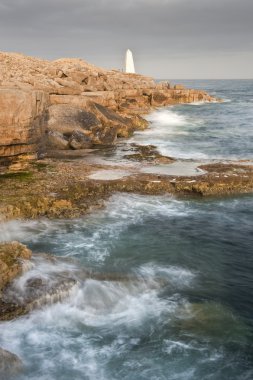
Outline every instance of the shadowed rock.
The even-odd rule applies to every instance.
[[[63,134],[57,131],[49,130],[47,134],[48,145],[53,148],[57,149],[62,150],[68,149],[68,145],[69,145],[68,141],[64,136]]]
[[[71,135],[75,130],[83,131],[84,130],[90,130],[96,126],[100,126],[100,123],[96,116],[92,113],[76,107],[67,105],[54,105],[49,108],[49,113],[48,128],[51,130],[57,131],[62,133]]]
[[[89,148],[90,147],[92,146],[92,138],[91,134],[87,133],[86,134],[79,131],[74,131],[69,140],[69,145],[71,148],[76,150]]]
[[[8,351],[1,348],[0,349],[0,376],[1,380],[7,380],[12,379],[22,372],[23,368],[23,364],[21,360],[20,360],[18,356]]]
[[[133,154],[124,155],[124,158],[135,161],[144,161],[163,164],[170,163],[174,162],[176,160],[171,157],[161,155],[158,151],[154,145],[143,145],[131,144],[131,147],[134,152]]]

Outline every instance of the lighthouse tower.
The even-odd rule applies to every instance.
[[[126,52],[125,65],[125,72],[128,73],[135,73],[135,69],[133,57],[132,51],[128,49]]]

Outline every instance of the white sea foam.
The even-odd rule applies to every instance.
[[[180,288],[187,287],[191,285],[196,275],[196,274],[184,268],[175,266],[159,266],[153,263],[149,263],[137,269],[137,273],[139,273],[146,278],[153,279],[153,281],[157,281],[158,279],[168,281],[169,284],[175,287]]]
[[[222,103],[231,103],[232,101],[232,99],[227,98],[223,98],[222,101]]]
[[[1,224],[0,237],[0,242],[15,240],[24,241],[28,241],[32,242],[37,240],[40,236],[45,234],[46,231],[49,231],[57,233],[61,227],[65,225],[65,221],[61,221],[59,220],[55,222],[45,219],[39,219],[41,220],[33,221],[24,220],[20,221],[11,221]]]
[[[126,329],[131,328],[135,328],[151,318],[159,319],[161,314],[166,311],[168,313],[174,313],[177,303],[172,300],[163,300],[158,297],[158,290],[149,288],[146,283],[130,283],[111,282],[107,281],[101,282],[94,280],[87,280],[82,289],[79,290],[75,298],[72,299],[68,307],[72,317],[79,323],[89,326],[98,327],[106,327],[110,326],[116,328],[123,325]]]
[[[163,351],[170,355],[175,353],[180,353],[182,354],[189,350],[194,350],[195,348],[193,344],[189,343],[189,344],[178,341],[169,340],[165,339],[167,340],[164,340],[164,344]],[[202,348],[198,347],[197,350],[201,349]]]
[[[59,362],[63,368],[79,371],[81,376],[84,372],[88,379],[107,379],[104,371],[111,359],[128,353],[131,348],[139,344],[142,334],[146,335],[148,331],[144,334],[145,327],[152,320],[158,322],[166,312],[167,320],[174,314],[177,307],[177,300],[159,298],[159,289],[150,289],[146,284],[140,285],[129,283],[118,283],[105,281],[87,280],[82,287],[74,291],[69,299],[39,311],[34,312],[27,318],[22,318],[13,322],[8,322],[1,326],[1,345],[22,357],[28,366],[40,365],[40,373],[44,374],[41,379],[54,379],[58,377],[53,374]],[[25,357],[23,350],[34,353]],[[114,340],[110,339],[111,335],[115,335]],[[92,333],[95,328],[96,334]],[[108,335],[108,342],[105,341]]]
[[[33,312],[29,316],[1,324],[0,341],[1,346],[19,355],[25,363],[28,371],[20,380],[68,379],[69,372],[78,380],[82,380],[84,376],[89,380],[101,379],[106,380],[117,379],[119,371],[124,379],[132,379],[134,370],[137,378],[143,378],[166,378],[166,374],[171,373],[171,379],[199,379],[195,372],[203,363],[216,362],[220,359],[211,343],[206,344],[199,334],[198,306],[192,306],[184,297],[189,288],[194,289],[199,274],[179,265],[158,265],[155,261],[148,262],[148,254],[144,264],[136,265],[124,280],[104,280],[90,279],[78,282],[78,287],[74,287],[68,297],[58,303]],[[20,235],[24,234],[29,241],[31,230],[35,235],[36,229],[40,232],[35,239],[42,240],[51,240],[67,254],[72,255],[82,246],[91,260],[101,260],[100,251],[106,250],[108,256],[112,246],[129,225],[145,224],[147,217],[158,218],[162,215],[173,219],[187,216],[195,212],[190,203],[169,197],[152,197],[116,194],[110,199],[105,209],[83,219],[74,221],[46,222],[42,221],[27,223],[21,228],[22,223],[14,223],[15,229]],[[68,263],[56,264],[46,261],[33,270],[34,276],[44,276],[50,280],[55,271],[71,270]],[[200,306],[199,310],[207,315],[207,338],[212,339],[208,329],[211,325],[213,309],[205,309]],[[216,315],[223,317],[220,309],[215,307]],[[231,335],[235,325],[231,324]],[[194,362],[194,369],[188,362]]]
[[[94,214],[82,219],[67,221],[49,221],[45,220],[33,221],[17,221],[4,224],[1,233],[0,241],[18,240],[28,244],[47,240],[56,247],[59,247],[60,252],[55,253],[67,256],[85,255],[87,262],[102,262],[108,256],[117,240],[121,235],[129,226],[143,223],[147,217],[151,216],[155,218],[161,216],[171,217],[175,218],[185,216],[192,212],[185,202],[180,201],[168,196],[166,197],[152,196],[148,198],[140,195],[116,194],[110,198],[105,209],[101,210]]]
[[[210,101],[212,102],[208,101],[194,101],[196,102],[191,102],[184,105],[189,106],[187,105],[192,106],[200,106],[212,103],[216,103],[216,101]]]
[[[171,126],[179,126],[186,125],[188,122],[185,116],[179,114],[171,109],[164,109],[162,110],[156,111],[147,116],[146,118],[149,122],[153,123],[157,123],[161,126],[166,126],[164,127]]]
[[[208,155],[202,151],[195,151],[193,147],[187,145],[182,148],[181,141],[181,135],[183,140],[187,136],[192,134],[192,129],[195,130],[203,125],[203,120],[195,117],[187,117],[181,114],[172,107],[170,108],[156,111],[147,116],[147,119],[150,123],[149,128],[144,131],[140,131],[136,132],[130,141],[142,145],[147,145],[152,144],[156,146],[161,153],[161,154],[184,159],[191,159],[193,158],[197,160],[202,159],[207,159]]]
[[[169,197],[149,197],[134,195],[117,194],[111,197],[105,210],[100,211],[95,215],[86,220],[75,222],[80,233],[71,240],[68,239],[66,246],[69,255],[79,254],[81,249],[85,249],[87,257],[90,261],[103,261],[109,254],[115,243],[121,234],[131,225],[141,224],[148,216],[157,217],[160,215],[179,217],[187,214],[191,211],[186,207],[184,203]],[[80,231],[87,227],[89,229],[93,227],[90,234],[86,235],[82,235]]]

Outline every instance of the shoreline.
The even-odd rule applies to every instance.
[[[205,164],[190,162],[185,162],[162,156],[152,147],[152,158],[150,162],[149,152],[142,153],[139,157],[135,157],[137,164],[130,158],[128,166],[114,163],[106,164],[88,162],[81,158],[69,159],[44,159],[28,164],[25,171],[10,172],[0,175],[0,187],[2,196],[0,202],[0,213],[2,222],[14,219],[35,219],[40,217],[57,218],[74,218],[79,217],[99,206],[115,192],[135,193],[153,195],[169,194],[179,196],[224,196],[234,194],[251,193],[253,188],[253,165],[249,162],[217,162]],[[190,167],[191,172],[187,175],[185,174]]]
[[[155,145],[139,145],[135,143],[129,143],[127,139],[134,131],[133,125],[125,130],[121,125],[125,123],[120,118],[120,141],[126,148],[122,157],[124,162],[102,158],[103,144],[79,149],[46,149],[47,157],[36,160],[34,156],[31,160],[25,155],[11,161],[8,170],[4,169],[0,175],[0,225],[13,220],[37,220],[41,218],[55,220],[78,219],[105,207],[106,203],[114,193],[129,194],[140,194],[148,196],[159,195],[171,195],[181,199],[229,197],[250,194],[253,190],[253,162],[249,160],[205,160],[179,159],[162,155]],[[135,283],[146,280],[126,274],[101,272],[78,268],[78,261],[61,258],[49,253],[33,253],[25,246],[18,242],[0,242],[0,263],[5,272],[0,274],[4,281],[0,286],[0,318],[2,322],[15,320],[35,310],[64,301],[87,280],[120,284]],[[57,271],[45,281],[42,275],[36,274],[36,266],[41,268],[45,264],[54,267],[62,265],[62,269]],[[23,371],[23,363],[16,355],[0,348],[0,356],[6,356],[6,361],[17,363],[17,372]],[[138,128],[145,130],[148,125],[136,113]],[[117,141],[113,144],[105,144],[105,149],[117,151]],[[22,296],[19,300],[19,281],[25,279],[22,289]],[[161,287],[166,286],[162,279],[157,278],[157,283]]]

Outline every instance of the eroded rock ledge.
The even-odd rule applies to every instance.
[[[26,158],[32,158],[38,153],[43,153],[57,149],[63,150],[70,149],[82,149],[97,145],[112,145],[118,137],[128,137],[135,129],[143,129],[147,126],[147,122],[139,116],[154,107],[178,103],[186,103],[200,101],[214,101],[206,92],[184,88],[180,85],[172,86],[168,82],[157,83],[151,78],[135,74],[126,74],[116,70],[105,70],[89,64],[81,59],[61,59],[54,61],[47,61],[18,54],[0,52],[0,162],[7,163],[11,158],[19,156]]]
[[[37,162],[31,163],[25,172],[2,174],[0,178],[0,189],[1,193],[0,206],[0,220],[4,221],[12,219],[35,219],[40,217],[57,218],[75,218],[103,205],[105,200],[115,192],[128,192],[151,195],[172,194],[179,196],[200,196],[227,195],[253,192],[253,163],[220,163],[205,165],[200,167],[203,171],[201,175],[179,176],[150,173],[146,173],[134,165],[130,167],[116,165],[112,166],[87,163],[85,159],[62,159],[45,159]],[[156,157],[155,152],[151,150],[151,156],[149,150],[147,158],[149,166],[151,157],[154,161],[170,160],[170,157]],[[125,175],[114,178],[109,178],[112,171],[121,172]],[[102,171],[104,179],[95,174]],[[141,161],[143,158],[143,151],[141,151]],[[133,157],[129,157],[131,163]]]

